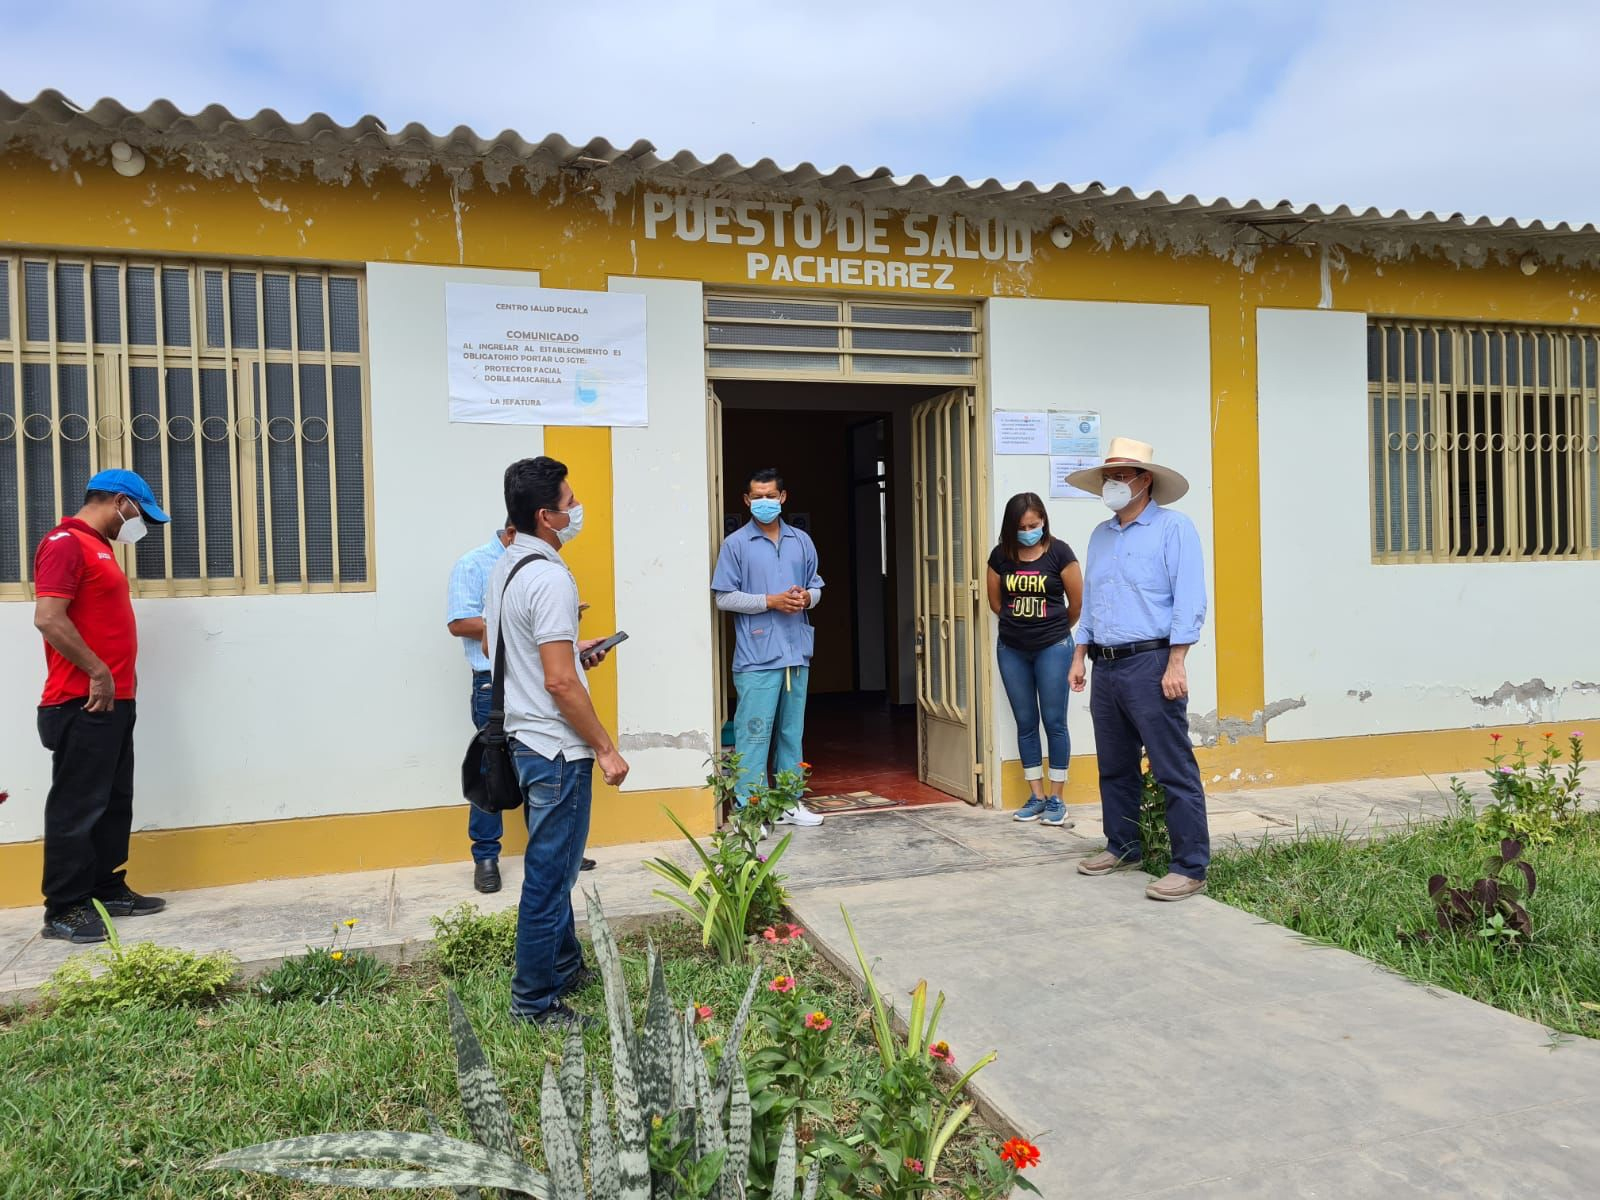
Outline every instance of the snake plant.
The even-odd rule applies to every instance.
[[[651,1175],[651,1131],[667,1120],[689,1145],[688,1157],[716,1174],[711,1200],[742,1200],[747,1190],[752,1122],[751,1097],[738,1053],[756,993],[757,971],[751,979],[714,1077],[694,1031],[694,1008],[675,1012],[667,992],[661,960],[652,945],[648,955],[649,992],[642,1022],[636,1030],[619,951],[596,894],[586,894],[593,950],[603,978],[612,1060],[611,1094],[615,1123],[603,1087],[587,1072],[581,1033],[570,1031],[559,1070],[545,1065],[540,1096],[540,1134],[548,1173],[539,1173],[523,1157],[509,1108],[463,1008],[453,990],[447,996],[461,1102],[473,1141],[445,1137],[430,1112],[430,1133],[375,1131],[318,1135],[260,1144],[221,1155],[206,1167],[274,1175],[306,1184],[377,1189],[447,1187],[466,1200],[493,1195],[551,1200],[649,1200],[666,1181]],[[796,1200],[798,1154],[793,1127],[786,1128],[769,1190],[774,1200]],[[814,1164],[801,1189],[801,1200],[815,1200],[819,1179]],[[394,1164],[383,1167],[343,1165],[375,1162]],[[589,1168],[586,1184],[583,1162],[586,1143]]]

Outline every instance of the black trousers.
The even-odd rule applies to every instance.
[[[123,885],[132,819],[134,765],[133,732],[136,719],[136,701],[118,700],[110,712],[87,713],[82,700],[38,709],[38,729],[42,744],[53,753],[52,783],[45,805],[43,892],[47,915],[53,915],[96,896],[106,897]]]

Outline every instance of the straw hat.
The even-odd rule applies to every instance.
[[[1103,465],[1077,471],[1066,477],[1069,484],[1084,491],[1098,494],[1102,488],[1104,468],[1127,465],[1149,472],[1152,478],[1150,495],[1157,504],[1166,505],[1181,499],[1189,490],[1189,483],[1180,473],[1154,462],[1154,451],[1151,445],[1124,437],[1116,437],[1111,440]]]

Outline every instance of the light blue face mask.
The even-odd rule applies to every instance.
[[[769,524],[781,514],[782,504],[777,499],[762,498],[751,501],[750,509],[756,520],[762,524]]]
[[[1019,529],[1017,533],[1017,540],[1022,546],[1031,547],[1039,544],[1044,534],[1044,528],[1041,526],[1033,529]]]

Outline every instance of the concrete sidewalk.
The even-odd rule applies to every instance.
[[[472,891],[470,863],[280,880],[166,894],[170,906],[162,914],[119,922],[124,936],[200,951],[226,950],[238,956],[247,976],[314,945],[326,945],[336,922],[357,917],[352,944],[404,962],[419,954],[433,935],[428,919],[464,902],[492,912],[515,906],[521,882],[521,859],[503,859],[504,889],[487,897]],[[820,829],[797,831],[783,866],[793,887],[917,876],[1092,854],[1103,845],[1098,806],[1074,806],[1072,831],[1017,825],[1005,814],[955,804],[836,815]],[[1444,808],[1438,792],[1423,778],[1350,785],[1265,789],[1212,797],[1210,812],[1215,841],[1292,835],[1298,827],[1345,827],[1359,831],[1426,817]],[[640,864],[647,857],[666,856],[687,864],[693,855],[682,840],[594,849],[598,869],[581,877],[579,887],[599,886],[608,914],[621,921],[676,911],[651,893],[661,881]],[[82,948],[39,938],[41,912],[31,907],[0,910],[0,1003],[28,1002],[59,963]]]
[[[839,910],[847,908],[885,994],[902,998],[923,978],[947,997],[939,1032],[964,1067],[994,1048],[1000,1057],[973,1081],[987,1115],[1037,1141],[1043,1160],[1031,1177],[1046,1197],[1105,1198],[1163,1197],[1572,1197],[1600,1195],[1600,1044],[1583,1039],[1556,1041],[1543,1027],[1452,994],[1421,988],[1351,954],[1307,943],[1288,931],[1203,897],[1175,905],[1146,901],[1139,872],[1089,879],[1063,863],[1039,862],[952,874],[809,889],[796,894],[793,909],[816,943],[844,970],[859,975]]]

